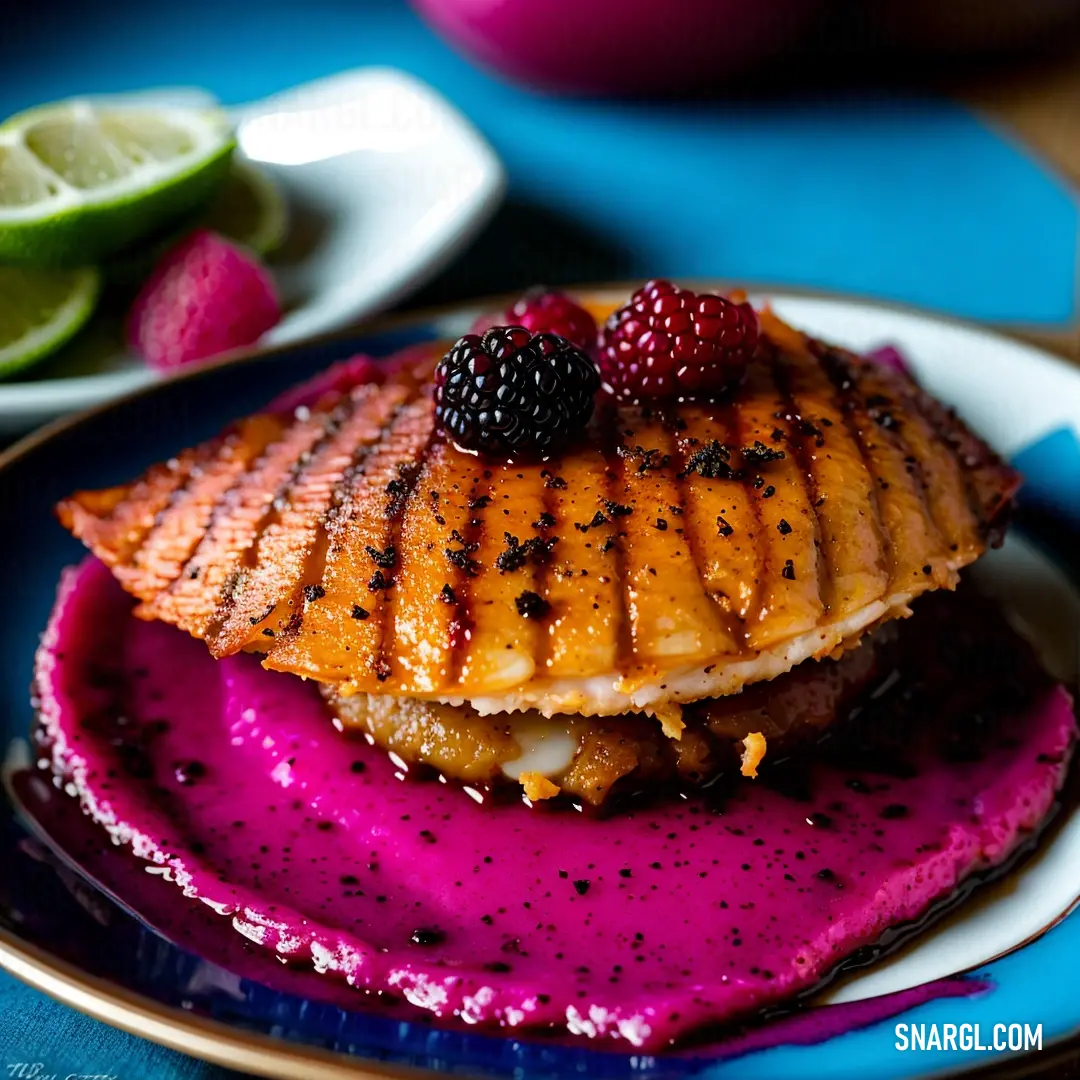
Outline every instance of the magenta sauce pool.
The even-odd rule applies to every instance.
[[[385,754],[335,731],[312,684],[263,670],[252,656],[214,662],[200,643],[167,626],[136,621],[129,601],[100,564],[91,560],[67,574],[37,661],[41,754],[91,815],[144,860],[181,905],[201,900],[249,941],[358,987],[390,993],[453,1023],[622,1038],[625,1048],[659,1049],[702,1025],[736,1020],[812,986],[855,950],[877,944],[889,928],[918,918],[970,874],[1001,864],[1045,817],[1065,776],[1076,728],[1070,697],[1039,672],[1026,647],[997,619],[970,618],[961,625],[980,637],[977,650],[952,626],[942,636],[953,644],[880,688],[872,724],[861,718],[798,772],[775,767],[771,781],[739,782],[726,792],[637,806],[603,820],[521,805],[477,805],[454,786],[402,778]],[[938,625],[924,609],[924,629]]]

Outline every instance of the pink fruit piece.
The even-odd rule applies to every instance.
[[[558,335],[591,355],[595,355],[598,341],[598,329],[593,315],[567,294],[538,287],[529,290],[504,311],[484,313],[473,323],[470,333],[482,336],[490,327],[508,325],[522,326],[534,333],[550,333]]]
[[[280,320],[281,310],[271,275],[250,253],[207,230],[198,230],[164,255],[134,301],[128,324],[128,344],[154,368],[166,370],[252,344]]]
[[[887,344],[872,350],[867,354],[868,358],[908,377],[914,377],[906,357],[895,345]]]
[[[507,310],[504,321],[509,325],[520,325],[534,333],[553,333],[582,349],[592,353],[596,350],[598,332],[595,320],[589,312],[564,293],[540,290],[532,290],[524,295]]]
[[[760,332],[756,313],[750,305],[713,294],[697,294],[665,280],[651,280],[635,292],[629,302],[612,314],[600,334],[599,366],[604,380],[621,399],[643,402],[652,398],[710,395],[727,390],[740,382],[757,346]]]

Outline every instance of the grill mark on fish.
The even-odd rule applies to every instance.
[[[456,599],[454,619],[450,629],[448,674],[447,683],[451,686],[458,686],[465,678],[468,647],[473,629],[473,617],[474,583],[478,575],[486,572],[484,567],[473,567],[472,556],[478,548],[483,532],[483,513],[488,504],[475,506],[484,497],[491,498],[493,473],[478,461],[474,461],[474,470],[467,497],[467,505],[476,507],[467,518],[455,551],[460,547],[463,553],[462,561],[453,564],[458,576],[454,587]]]
[[[701,570],[713,577],[708,588],[722,606],[727,605],[736,621],[735,628],[742,652],[746,647],[747,621],[760,591],[762,569],[757,549],[759,528],[757,514],[738,470],[731,469],[729,476],[719,469],[717,476],[704,476],[698,471],[681,478],[684,490],[692,494],[685,507],[684,518],[699,538],[699,549],[706,553],[709,565]],[[680,437],[675,448],[682,459],[682,472],[687,474],[689,460],[702,446],[711,445],[728,448],[739,444],[734,404],[727,402],[707,409],[700,405],[683,406],[682,411],[688,430],[696,434]],[[763,476],[760,487],[766,487]],[[756,475],[750,482],[757,484]]]
[[[878,513],[876,485],[865,461],[865,453],[850,424],[848,413],[842,408],[836,388],[806,348],[805,340],[800,334],[792,342],[784,341],[779,359],[788,388],[800,412],[804,411],[808,402],[814,402],[817,410],[816,423],[822,432],[823,447],[815,446],[809,455],[818,490],[817,511],[824,558],[830,560],[829,592],[823,597],[833,617],[843,617],[881,598],[889,584],[888,558]]]
[[[984,539],[988,539],[991,531],[991,514],[980,490],[980,472],[963,470],[965,487],[968,493],[969,504],[976,518],[979,530]],[[964,439],[957,436],[954,426],[950,424],[951,418],[948,410],[939,406],[929,413],[931,422],[943,445],[963,463],[968,464],[965,454]]]
[[[863,374],[869,390],[880,395],[888,393],[900,399],[905,417],[901,430],[902,442],[917,465],[924,490],[927,509],[949,546],[950,551],[973,550],[980,542],[978,520],[971,495],[953,449],[939,439],[932,425],[921,409],[921,403],[910,384],[870,363],[863,362]]]
[[[758,540],[763,570],[760,601],[755,617],[747,619],[748,644],[756,650],[771,647],[775,642],[803,632],[819,624],[824,610],[818,580],[817,520],[806,494],[805,479],[795,457],[786,448],[776,461],[740,468],[746,493],[754,499],[758,520]],[[790,447],[792,425],[783,417],[781,397],[766,365],[750,365],[744,395],[737,410],[740,445],[748,447],[759,441],[769,447]],[[755,474],[760,474],[766,485],[758,489]],[[764,493],[771,488],[773,492],[767,499]]]
[[[453,531],[464,529],[468,516],[466,496],[456,478],[462,471],[461,464],[474,464],[443,438],[435,438],[429,449],[415,487],[415,494],[403,509],[396,586],[392,592],[390,617],[395,627],[395,668],[386,685],[387,692],[444,689],[448,684],[449,642],[450,630],[457,612],[458,570],[445,555]]]
[[[816,561],[818,594],[827,615],[830,609],[827,600],[833,594],[833,581],[829,562],[824,556],[821,516],[818,511],[821,504],[821,492],[812,468],[812,453],[809,440],[814,439],[814,449],[824,448],[825,432],[803,414],[794,396],[777,348],[772,342],[766,347],[771,353],[770,365],[773,381],[780,395],[789,425],[787,446],[797,463],[807,501],[814,521],[814,543],[818,553]]]
[[[690,480],[687,470],[688,455],[684,451],[677,438],[672,438],[670,451],[676,500],[675,505],[679,510],[677,526],[683,530],[683,539],[687,545],[691,561],[695,567],[702,590],[716,606],[721,618],[726,636],[732,641],[741,645],[745,643],[746,635],[745,621],[733,606],[725,606],[718,595],[710,589],[706,576],[703,539],[697,534],[697,516],[691,513],[687,493]],[[665,428],[673,432],[677,429],[672,411],[665,410],[662,418]]]
[[[200,467],[193,469],[185,486],[176,491],[128,565],[116,568],[117,578],[141,600],[150,601],[175,580],[202,537],[216,503],[243,475],[249,466],[282,431],[282,422],[274,416],[257,415],[240,422],[219,446],[216,454]]]
[[[347,680],[359,666],[365,666],[384,683],[388,674],[377,668],[389,581],[381,569],[375,567],[366,551],[368,545],[384,551],[388,543],[389,523],[385,513],[388,484],[401,477],[399,466],[413,464],[420,447],[427,444],[434,421],[434,407],[430,396],[411,383],[406,388],[406,401],[383,428],[379,441],[341,476],[332,506],[324,516],[318,537],[293,596],[293,614],[285,631],[269,649],[265,667],[295,671],[322,680]],[[342,614],[363,598],[370,613],[368,620],[345,619]],[[356,664],[346,668],[346,653],[350,662],[355,656]]]
[[[757,572],[754,582],[754,595],[747,608],[744,618],[743,640],[744,648],[749,648],[750,627],[759,623],[763,617],[766,600],[766,590],[765,583],[769,574],[773,572],[770,556],[770,547],[764,535],[765,526],[761,503],[765,497],[764,492],[767,488],[758,489],[747,478],[740,478],[741,496],[748,508],[753,521],[753,530],[751,538]],[[737,444],[741,445],[749,434],[740,410],[733,407],[729,413],[727,426]]]
[[[631,668],[634,655],[628,591],[628,578],[625,547],[627,536],[620,528],[618,519],[611,523],[614,546],[617,585],[616,594],[618,601],[618,620],[616,662],[616,673],[624,674]],[[604,461],[603,476],[607,500],[613,503],[619,503],[620,488],[625,462],[618,454],[621,439],[618,432],[619,422],[619,411],[612,402],[604,400],[598,420],[598,429],[601,453]]]
[[[97,491],[81,491],[57,504],[57,514],[62,524],[97,553],[99,558],[111,568],[129,563],[157,522],[161,513],[187,484],[195,466],[212,458],[222,442],[221,436],[191,449],[187,449],[165,463],[154,465],[135,482]]]
[[[400,569],[401,530],[405,515],[413,498],[426,461],[438,436],[437,427],[433,418],[427,436],[419,450],[409,461],[398,463],[398,484],[404,486],[404,491],[396,490],[391,494],[386,507],[386,514],[389,524],[389,546],[382,550],[389,551],[392,547],[394,555],[391,571],[396,577]],[[383,673],[382,680],[386,681],[392,673],[392,659],[397,646],[396,623],[393,617],[393,601],[380,603],[375,610],[379,618],[379,646],[375,661],[376,671]]]
[[[1019,476],[1006,465],[996,453],[968,430],[952,411],[916,385],[913,390],[922,412],[943,446],[957,460],[968,496],[970,508],[975,517],[981,538],[994,542],[1001,533],[995,527],[995,519],[1003,505],[1007,505],[1019,486]]]
[[[854,384],[842,361],[832,349],[823,343],[811,340],[807,344],[822,364],[822,369],[833,386],[838,408],[850,435],[859,451],[862,462],[872,481],[870,488],[871,499],[878,531],[889,566],[889,586],[896,581],[899,558],[896,541],[885,522],[878,486],[878,475],[860,426],[857,422],[854,413],[859,404],[854,391]]]
[[[947,410],[929,407],[930,404],[937,406],[936,402],[930,403],[925,400],[926,395],[918,394],[920,404],[923,408],[925,418],[934,440],[944,454],[957,463],[968,508],[973,517],[975,529],[981,540],[986,541],[988,530],[985,509],[976,489],[975,474],[968,471],[964,466],[964,459],[957,446],[948,436],[942,422],[947,416]]]
[[[748,507],[752,528],[747,531],[747,541],[753,556],[753,567],[754,577],[750,583],[749,595],[745,603],[738,611],[740,626],[740,638],[744,653],[747,648],[747,623],[755,602],[760,602],[764,569],[761,552],[761,518],[750,491],[751,480],[745,479],[739,481],[739,498],[743,506]],[[724,429],[733,435],[737,435],[738,429],[737,408],[729,403],[721,412],[720,421]],[[761,490],[767,490],[767,483]]]
[[[622,492],[614,503],[627,503],[632,510],[623,527],[629,538],[625,551],[628,603],[637,680],[676,659],[688,664],[737,650],[734,639],[726,631],[723,609],[704,589],[684,535],[672,531],[670,507],[677,498],[673,471],[671,467],[671,436],[665,431],[655,408],[629,406],[618,409],[622,464]],[[667,460],[667,465],[642,470],[633,463],[634,448],[639,445],[659,451],[659,461]],[[618,516],[618,510],[610,508],[609,516]]]
[[[555,513],[556,503],[553,490],[545,482],[540,488],[540,513],[534,526],[537,537],[545,542],[558,540],[558,520]],[[549,559],[541,562],[534,572],[533,589],[548,605],[547,613],[551,614],[550,595],[548,586],[553,560]],[[536,668],[538,672],[546,672],[551,668],[552,650],[551,634],[541,633],[538,637]],[[550,520],[555,523],[550,525],[545,523]],[[543,621],[547,626],[546,615]],[[556,467],[556,476],[560,474]]]
[[[216,461],[235,433],[231,428],[221,436],[203,443],[198,447],[189,467],[182,479],[169,493],[163,504],[157,506],[150,522],[142,531],[138,540],[132,544],[123,564],[129,567],[135,566],[141,551],[152,540],[164,517],[173,512],[175,508],[190,496],[190,486],[197,482],[207,467]]]
[[[313,552],[323,544],[325,515],[339,497],[345,472],[358,466],[385,432],[408,396],[402,387],[379,387],[364,385],[350,393],[356,408],[316,455],[300,469],[291,488],[287,504],[273,508],[256,543],[247,552],[235,579],[224,587],[222,601],[205,635],[215,657],[227,655],[264,636],[269,640],[288,630]],[[291,610],[278,616],[282,604]]]
[[[335,402],[331,411],[317,411],[296,417],[293,422],[214,507],[208,528],[181,572],[167,590],[145,605],[145,614],[166,619],[199,636],[203,636],[221,602],[224,585],[262,534],[276,503],[285,499],[304,462],[328,441],[351,411],[351,400],[346,398],[344,402]]]
[[[532,534],[544,485],[538,470],[518,463],[492,464],[489,499],[482,499],[474,512],[480,525],[475,539],[479,546],[475,556],[482,568],[470,587],[472,635],[461,670],[461,686],[466,690],[477,685],[515,685],[534,676],[539,642],[539,626],[535,620],[521,620],[516,601],[523,591],[534,592],[536,571],[543,562],[557,556]]]
[[[208,627],[207,639],[226,652],[238,650],[255,632],[262,636],[275,636],[283,627],[279,618],[276,626],[265,625],[283,601],[291,606],[304,567],[305,543],[310,543],[312,530],[317,532],[325,506],[320,491],[328,486],[327,499],[332,498],[340,475],[339,471],[359,460],[379,433],[366,412],[375,399],[384,406],[374,414],[378,417],[393,411],[394,395],[389,391],[385,396],[377,384],[366,384],[353,388],[348,395],[348,413],[307,461],[298,461],[285,498],[271,504],[254,543],[246,550],[222,590],[221,601]],[[283,579],[269,598],[265,588],[260,592],[248,574],[257,573],[261,562],[264,576],[279,574]],[[272,550],[267,559],[259,559],[265,545]],[[276,544],[279,529],[285,545]],[[296,525],[295,533],[289,535],[289,525]]]
[[[156,493],[160,495],[160,502],[154,512],[154,518],[185,485],[191,476],[192,470],[202,463],[211,460],[215,451],[227,436],[227,432],[201,444],[197,448],[185,450],[165,463],[152,465],[140,479],[129,485],[123,485],[100,492],[80,492],[79,495],[98,495],[114,491],[126,491],[126,497],[112,505],[108,510],[96,517],[100,526],[116,524],[119,517],[134,504],[140,504],[144,501],[137,493],[145,487],[147,496]]]
[[[547,624],[547,673],[554,678],[608,677],[617,667],[622,582],[618,568],[616,531],[625,519],[608,514],[608,463],[600,451],[585,456],[571,454],[542,470],[544,506],[555,511],[558,543],[553,547],[551,564],[546,567],[547,601],[552,605]],[[591,447],[602,445],[600,414],[594,414],[585,433]]]
[[[915,455],[906,435],[917,419],[916,413],[904,413],[901,423],[895,420],[896,408],[895,391],[876,377],[872,362],[853,356],[849,362],[849,369],[856,379],[869,416],[882,431],[879,436],[891,449],[895,460],[891,463],[907,474],[919,511],[913,517],[927,525],[927,543],[922,562],[915,573],[933,577],[938,585],[946,586],[955,583],[955,572],[948,568],[949,554],[948,547],[930,496],[928,481],[919,458]],[[922,591],[926,583],[916,578],[918,591]]]
[[[903,461],[908,452],[899,439],[894,425],[884,425],[871,417],[867,399],[853,363],[839,350],[829,349],[824,360],[826,370],[837,386],[847,393],[846,399],[880,493],[880,503],[885,535],[891,536],[896,557],[890,587],[893,591],[925,588],[923,566],[930,565],[935,576],[946,575],[943,565],[946,555],[944,541],[927,508],[925,489],[908,471]]]

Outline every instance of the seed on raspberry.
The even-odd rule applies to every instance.
[[[610,316],[600,335],[599,362],[602,376],[618,397],[628,400],[717,394],[740,383],[759,340],[759,322],[752,307],[714,294],[696,294],[664,280],[651,280],[634,293],[629,302]]]
[[[590,313],[564,293],[539,289],[527,292],[506,311],[505,320],[508,324],[521,325],[535,333],[550,333],[558,335],[590,354],[594,353],[597,345],[598,332],[596,322]]]
[[[461,338],[438,363],[435,373],[435,403],[438,422],[460,447],[497,457],[511,457],[525,453],[544,456],[564,446],[583,430],[592,413],[594,396],[601,383],[595,364],[582,350],[563,338],[551,333],[533,333],[521,326],[491,326],[482,336],[470,333]]]

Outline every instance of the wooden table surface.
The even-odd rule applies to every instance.
[[[1003,77],[999,74],[979,79],[971,86],[960,91],[962,99],[992,124],[1000,128],[1036,153],[1070,184],[1080,200],[1080,47],[1075,52],[1049,65],[1040,65],[1020,70]],[[1013,330],[1026,339],[1080,363],[1080,327],[1056,331],[1042,330]],[[1080,240],[1077,236],[1078,292],[1080,296]]]

